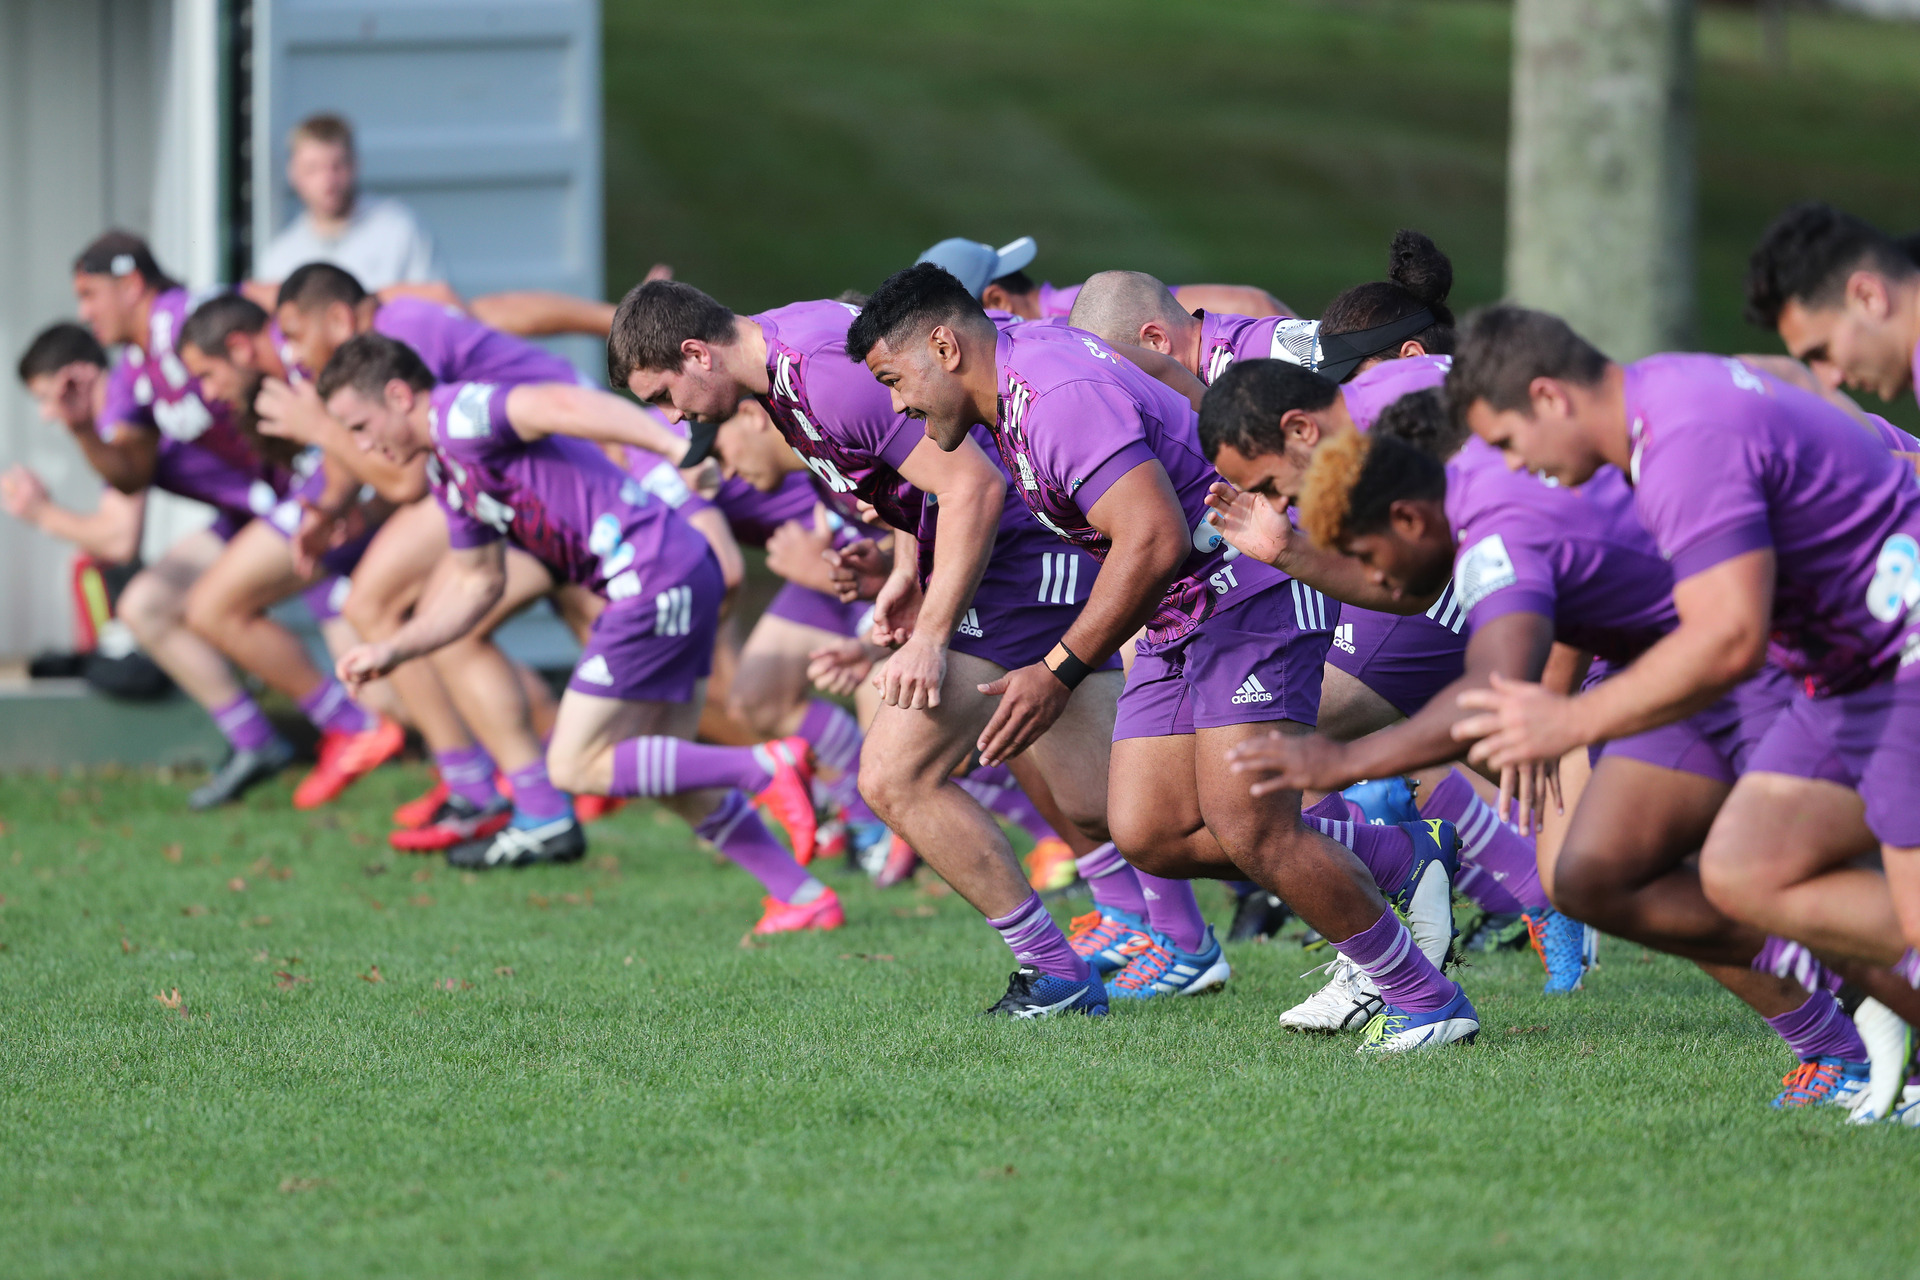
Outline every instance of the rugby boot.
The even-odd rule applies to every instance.
[[[275,776],[292,763],[296,752],[291,744],[276,735],[258,750],[235,750],[207,782],[189,794],[188,803],[192,810],[206,810],[235,801],[254,786]]]

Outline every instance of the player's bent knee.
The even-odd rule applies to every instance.
[[[1591,852],[1570,844],[1562,850],[1548,894],[1554,908],[1579,921],[1605,930],[1621,922],[1630,892],[1607,867],[1604,859]]]
[[[549,746],[547,757],[547,769],[550,782],[557,789],[570,795],[589,794],[605,794],[610,790],[611,774],[611,749],[581,751],[556,744]]]
[[[143,574],[135,577],[122,592],[116,608],[116,616],[144,644],[149,644],[179,624],[180,606],[170,589]]]

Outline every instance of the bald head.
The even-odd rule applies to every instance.
[[[1198,321],[1181,307],[1167,287],[1157,278],[1141,272],[1115,270],[1095,274],[1085,282],[1076,300],[1068,323],[1093,333],[1111,343],[1124,343],[1166,352],[1188,364],[1188,347],[1197,351]]]

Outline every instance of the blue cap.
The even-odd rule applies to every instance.
[[[921,254],[916,263],[932,263],[943,268],[956,277],[977,300],[989,283],[1023,269],[1033,261],[1037,253],[1037,244],[1031,236],[1024,236],[997,249],[985,243],[959,238],[943,240]]]

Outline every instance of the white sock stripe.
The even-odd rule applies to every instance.
[[[677,757],[680,741],[674,738],[662,738],[662,753],[664,768],[664,786],[663,795],[672,795],[677,793]]]
[[[1401,924],[1394,942],[1387,953],[1372,964],[1359,964],[1360,968],[1384,991],[1390,989],[1388,983],[1382,977],[1405,959],[1413,945],[1411,932]]]
[[[1113,844],[1107,842],[1075,861],[1076,869],[1083,878],[1094,879],[1117,873],[1129,865]]]

